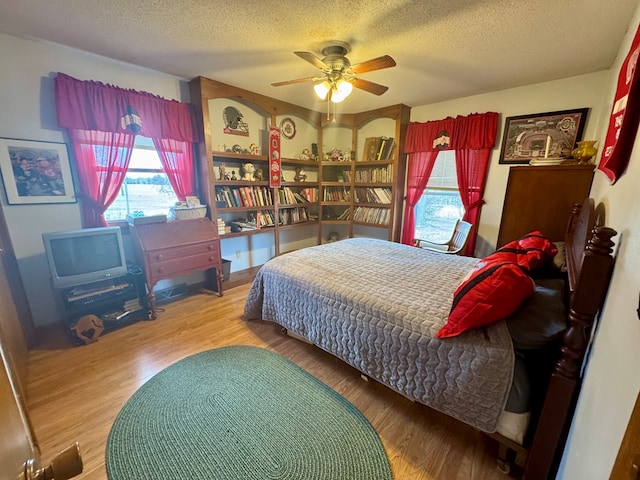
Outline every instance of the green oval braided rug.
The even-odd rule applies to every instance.
[[[364,416],[343,397],[287,359],[266,349],[248,346],[231,346],[206,351],[181,360],[152,377],[128,400],[114,422],[106,445],[106,467],[109,480],[191,480],[210,479],[241,480],[245,479],[266,480],[391,480],[392,476],[388,459],[378,436]]]

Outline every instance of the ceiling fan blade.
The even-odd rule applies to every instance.
[[[355,78],[350,80],[354,87],[361,89],[373,94],[377,95],[381,95],[387,91],[389,87],[359,78]]]
[[[326,64],[312,53],[303,51],[294,51],[294,53],[301,58],[312,64],[318,68],[322,70],[330,69],[331,67]]]
[[[393,58],[388,55],[385,55],[356,64],[351,66],[349,70],[350,73],[359,74],[372,71],[392,67],[397,65]]]
[[[318,77],[304,77],[306,78],[302,78],[285,81],[273,83],[270,85],[275,86],[280,86],[292,84],[305,82],[312,81],[316,81]]]

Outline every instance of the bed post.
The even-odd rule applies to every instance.
[[[563,336],[560,356],[555,365],[550,381],[543,407],[526,463],[523,478],[529,480],[546,480],[556,468],[564,443],[568,427],[572,418],[576,400],[580,387],[580,370],[595,316],[602,304],[609,283],[613,261],[612,252],[613,243],[611,239],[617,232],[609,227],[595,227],[584,251],[584,258],[578,266],[579,272],[578,281],[572,292],[568,319],[569,325]]]

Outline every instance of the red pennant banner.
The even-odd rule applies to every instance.
[[[634,38],[628,54],[621,66],[619,73],[617,86],[607,134],[600,162],[598,168],[606,174],[613,185],[626,170],[628,165],[635,140],[640,118],[640,75],[637,63],[640,56],[640,26]]]
[[[281,137],[279,128],[272,126],[269,129],[269,183],[270,187],[280,187],[282,178],[280,148]]]

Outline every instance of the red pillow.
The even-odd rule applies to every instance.
[[[536,268],[542,266],[552,260],[558,251],[555,245],[538,231],[533,231],[521,237],[520,239],[510,242],[497,250],[492,254],[485,258],[493,263],[498,262],[510,262],[518,265],[530,272]]]
[[[456,336],[470,329],[477,328],[495,322],[508,316],[517,310],[523,302],[534,293],[535,283],[516,263],[502,262],[490,256],[479,262],[466,279],[459,285],[454,294],[453,305],[446,324],[437,332],[436,337],[443,338]]]

